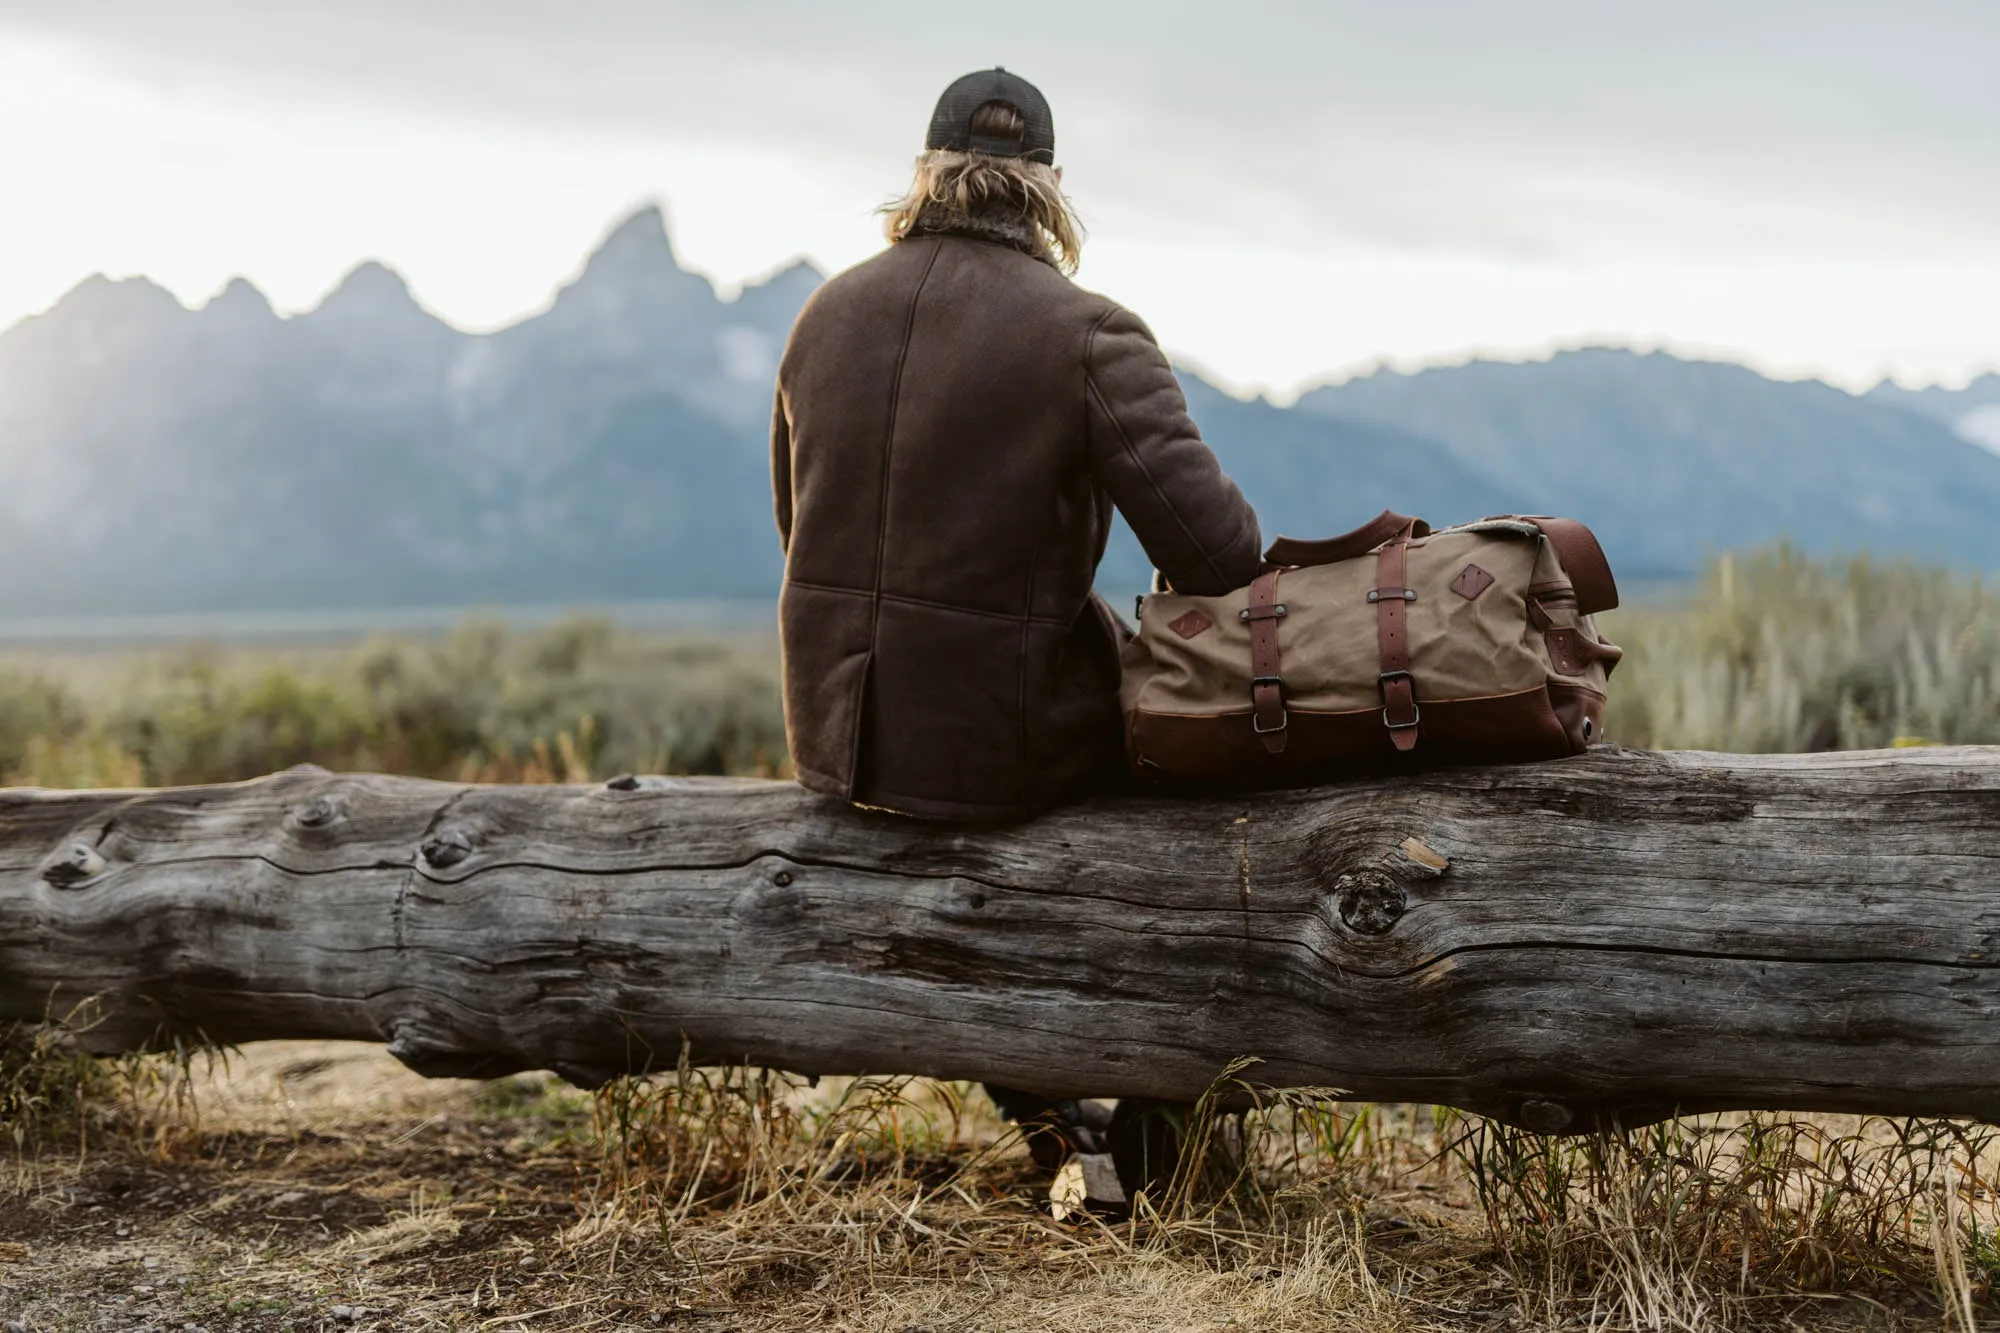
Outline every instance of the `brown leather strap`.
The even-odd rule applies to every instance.
[[[1380,670],[1379,684],[1384,704],[1382,719],[1396,750],[1407,752],[1417,745],[1420,715],[1411,674],[1406,608],[1416,594],[1405,586],[1407,543],[1415,533],[1413,528],[1402,531],[1382,545],[1378,558],[1377,586],[1368,596],[1377,605]]]
[[[1428,536],[1431,530],[1426,522],[1386,510],[1366,524],[1338,537],[1314,541],[1278,537],[1265,552],[1265,559],[1272,564],[1297,567],[1320,565],[1361,557],[1396,535],[1407,532],[1416,537]]]
[[[1288,718],[1285,710],[1278,629],[1278,622],[1288,614],[1285,606],[1276,599],[1280,570],[1268,568],[1249,585],[1248,605],[1238,616],[1249,624],[1251,636],[1253,728],[1267,751],[1275,755],[1285,752],[1288,740]]]
[[[1592,615],[1615,609],[1619,603],[1615,581],[1607,559],[1592,531],[1581,522],[1563,518],[1533,516],[1527,518],[1536,524],[1548,540],[1576,592],[1579,612]]]

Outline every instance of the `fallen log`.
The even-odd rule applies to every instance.
[[[1762,1108],[2000,1117],[2000,749],[1945,749],[1784,757],[1604,751],[1557,764],[1431,771],[1305,790],[1204,799],[1105,797],[1008,830],[947,828],[852,810],[784,783],[717,779],[624,779],[600,787],[488,787],[300,769],[244,784],[153,791],[0,792],[0,1020],[32,1020],[98,996],[102,1018],[83,1040],[104,1052],[172,1039],[357,1038],[379,1040],[421,1074],[480,1077],[545,1066],[582,1085],[677,1061],[760,1064],[809,1073],[903,1073],[986,1080],[1066,1095],[1193,1097],[1242,1056],[1259,1084],[1340,1088],[1355,1098],[1449,1103],[1547,1132],[1694,1110]]]

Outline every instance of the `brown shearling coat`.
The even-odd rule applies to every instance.
[[[1256,516],[1198,434],[1167,362],[1144,323],[1114,302],[1080,289],[1006,227],[920,232],[825,283],[801,311],[782,360],[772,429],[776,519],[787,553],[780,611],[787,735],[801,784],[861,804],[923,817],[972,821],[1025,818],[1076,793],[1116,761],[1121,748],[1119,623],[1091,588],[1117,504],[1155,564],[1179,591],[1219,594],[1249,582],[1261,567]]]

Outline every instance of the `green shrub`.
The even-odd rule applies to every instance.
[[[88,725],[82,705],[65,687],[39,673],[0,665],[0,782],[22,773],[37,742],[68,743],[85,731]]]
[[[334,766],[369,746],[375,726],[351,688],[343,681],[307,674],[281,662],[228,663],[209,650],[172,656],[133,682],[106,720],[108,734],[123,749],[139,759],[148,783],[164,785],[231,781],[311,761]]]
[[[1789,752],[1878,747],[1915,740],[1943,743],[2000,743],[2000,589],[1941,569],[1858,558],[1842,562],[1818,562],[1784,546],[1713,560],[1693,594],[1676,603],[1621,611],[1604,618],[1603,630],[1628,650],[1614,682],[1607,735],[1626,745],[1747,752]]]
[[[604,621],[579,619],[533,633],[516,633],[495,622],[471,621],[436,637],[377,638],[345,651],[196,648],[138,656],[86,698],[40,674],[0,667],[0,779],[56,786],[134,782],[167,785],[240,780],[307,762],[338,770],[377,770],[463,780],[585,781],[621,772],[776,773],[787,763],[774,651],[762,641],[699,639],[625,632]]]
[[[57,785],[177,784],[245,779],[300,763],[480,781],[584,781],[622,773],[783,773],[787,771],[776,647],[765,638],[705,638],[624,631],[603,620],[579,619],[525,634],[491,621],[469,621],[446,635],[379,638],[346,650],[197,649],[135,656],[122,670],[94,671],[65,684],[47,670],[0,666],[0,780]],[[1821,562],[1780,547],[1716,559],[1689,593],[1611,613],[1602,626],[1628,653],[1614,680],[1608,735],[1627,746],[1790,752],[1880,746],[1901,742],[2000,743],[2000,589],[1937,569],[1873,561]]]

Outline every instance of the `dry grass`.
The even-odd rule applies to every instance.
[[[368,1046],[272,1042],[214,1064],[167,1060],[150,1083],[81,1066],[50,1047],[37,1086],[59,1087],[58,1067],[89,1073],[83,1104],[113,1102],[88,1146],[66,1133],[27,1149],[0,1197],[0,1314],[35,1330],[145,1325],[223,1330],[333,1328],[336,1305],[374,1328],[1076,1329],[1721,1329],[1977,1327],[1995,1264],[1994,1147],[1987,1132],[1955,1123],[1734,1116],[1672,1122],[1620,1135],[1545,1139],[1425,1107],[1343,1105],[1300,1093],[1268,1097],[1241,1118],[1203,1110],[1191,1132],[1211,1147],[1128,1219],[1081,1214],[1059,1223],[1017,1137],[969,1087],[910,1080],[800,1080],[766,1071],[685,1069],[584,1094],[539,1075],[482,1084],[420,1081]]]

